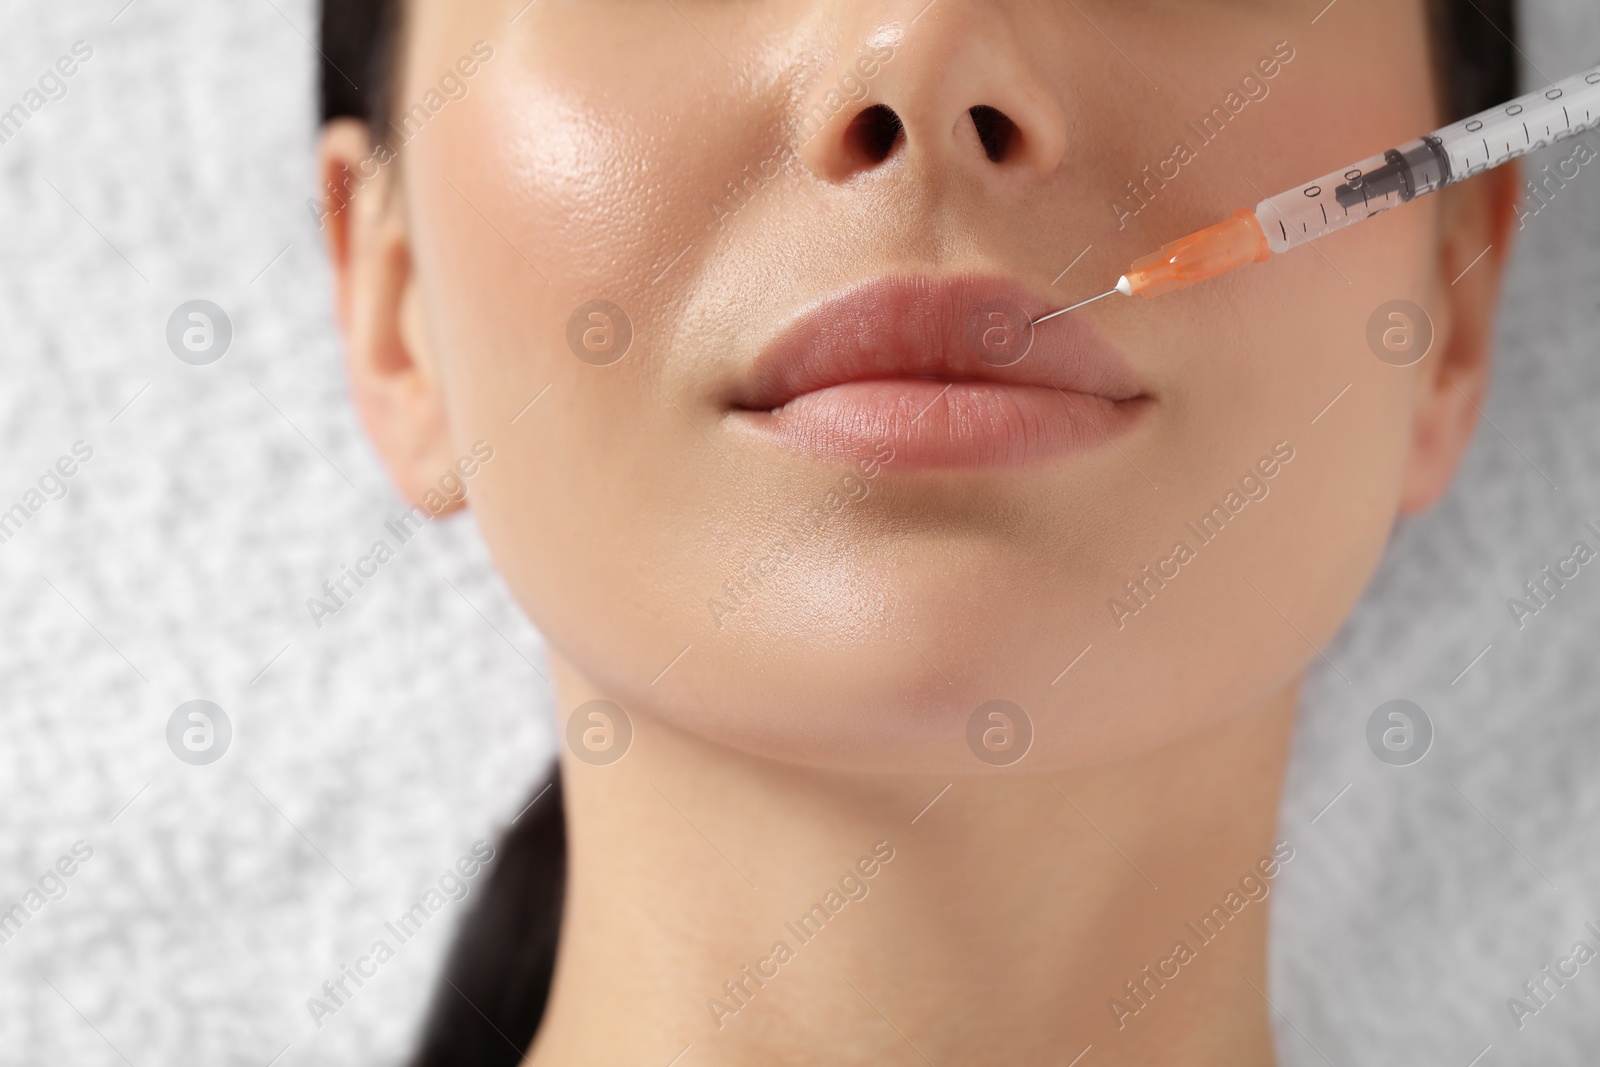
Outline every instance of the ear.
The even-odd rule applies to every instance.
[[[1433,347],[1418,367],[1413,415],[1411,452],[1402,484],[1400,511],[1405,515],[1427,509],[1444,494],[1470,441],[1484,403],[1491,361],[1495,322],[1520,194],[1520,168],[1513,162],[1441,192],[1437,258],[1428,305],[1435,329]]]
[[[438,481],[453,465],[448,421],[437,368],[422,328],[404,209],[399,188],[399,161],[387,145],[375,145],[364,122],[338,118],[323,128],[318,155],[323,194],[320,217],[336,279],[337,316],[345,339],[348,373],[353,399],[370,436],[400,493],[412,504],[441,501]],[[459,509],[459,501],[438,506],[424,505],[435,516]]]

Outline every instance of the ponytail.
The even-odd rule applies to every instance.
[[[518,1067],[530,1048],[544,1012],[552,980],[563,906],[566,872],[566,832],[559,769],[554,769],[532,794],[535,799],[504,833],[483,891],[461,925],[433,997],[420,1045],[409,1067]]]

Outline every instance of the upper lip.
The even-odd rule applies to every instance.
[[[997,301],[1019,309],[1032,320],[1052,309],[1051,305],[1021,285],[1002,278],[970,275],[947,278],[901,274],[862,282],[802,310],[766,345],[744,375],[736,394],[736,407],[770,412],[807,393],[856,381],[912,378],[989,382],[1049,388],[1123,401],[1143,396],[1144,389],[1119,353],[1084,321],[1068,314],[1035,328],[1031,347],[1021,360],[1003,367],[987,361],[968,339],[969,325],[985,306]]]

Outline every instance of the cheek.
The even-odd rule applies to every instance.
[[[1359,597],[1390,536],[1410,445],[1411,407],[1421,368],[1398,368],[1377,359],[1367,340],[1369,318],[1381,305],[1400,296],[1425,303],[1432,278],[1433,209],[1419,203],[1318,243],[1321,253],[1306,248],[1203,287],[1160,298],[1164,307],[1150,306],[1149,345],[1161,345],[1182,371],[1148,469],[1160,488],[1126,527],[1133,531],[1104,575],[1112,595],[1181,540],[1196,548],[1199,557],[1107,642],[1107,672],[1083,678],[1106,700],[1115,700],[1120,678],[1158,663],[1166,669],[1144,686],[1141,701],[1161,737],[1204,726],[1295,676],[1318,656]],[[1267,481],[1268,496],[1250,502],[1210,541],[1199,520],[1239,487],[1239,481],[1280,441],[1294,448],[1294,458]],[[1085,741],[1086,748],[1123,742],[1109,733]],[[1174,321],[1204,325],[1186,336],[1171,330]]]
[[[560,7],[530,11],[526,19],[540,24],[502,43],[493,63],[484,67],[469,98],[451,109],[407,150],[405,187],[431,337],[446,352],[452,404],[482,406],[484,416],[508,418],[548,383],[553,408],[595,414],[575,421],[593,438],[616,438],[629,429],[618,409],[652,407],[649,379],[664,350],[675,305],[711,239],[710,192],[732,176],[747,152],[728,131],[749,129],[753,123],[739,113],[756,105],[728,97],[731,79],[703,64],[665,63],[659,39],[677,36],[681,23],[665,5],[665,18],[641,15],[606,31],[605,49],[576,47],[593,36],[595,16]],[[601,300],[621,310],[608,325],[633,338],[626,357],[614,366],[598,367],[573,353],[566,332],[576,310]]]
[[[686,293],[719,241],[718,215],[710,207],[780,143],[776,97],[734,82],[713,52],[710,63],[683,63],[684,51],[706,47],[698,37],[663,45],[689,31],[668,5],[607,31],[604,50],[573,49],[569,42],[585,39],[582,15],[551,7],[538,31],[500,48],[465,100],[450,107],[406,151],[404,180],[427,343],[439,353],[456,451],[480,438],[496,446],[496,457],[473,482],[473,507],[484,536],[523,607],[546,636],[619,694],[639,679],[606,678],[607,669],[650,677],[712,620],[705,602],[719,592],[728,560],[742,561],[765,542],[751,534],[753,515],[695,421],[707,418],[660,382],[669,350],[691,363],[694,349],[673,345]],[[575,311],[602,299],[612,305],[610,328],[633,334],[625,356],[608,366],[584,361],[568,342]],[[619,611],[650,604],[620,625]]]
[[[439,183],[447,176],[458,192],[443,184],[419,189],[415,201],[440,208],[439,225],[426,228],[439,254],[456,245],[468,261],[455,264],[470,284],[516,265],[514,277],[569,310],[583,300],[604,296],[627,309],[641,327],[665,320],[700,258],[714,247],[718,215],[710,208],[782,139],[782,100],[775,71],[766,88],[735,77],[670,5],[606,19],[576,4],[530,9],[518,34],[506,35],[493,62],[484,67],[467,102],[452,108],[442,129],[412,146]],[[704,51],[710,61],[685,62],[685,54]],[[763,42],[750,38],[740,48],[758,53]],[[416,69],[426,69],[430,59],[414,59]],[[602,37],[605,47],[585,47]]]
[[[1426,304],[1435,279],[1436,207],[1425,200],[1198,288],[1112,308],[1123,342],[1161,368],[1165,407],[1151,437],[1130,454],[1160,490],[1131,473],[1116,509],[1100,507],[1118,536],[1082,524],[1070,553],[1073,607],[1098,621],[1076,639],[1092,650],[1061,684],[1084,709],[1120,708],[1128,717],[1085,715],[1073,726],[1077,753],[1123,753],[1215,724],[1294,678],[1319,655],[1358,598],[1390,536],[1410,444],[1411,410],[1421,368],[1397,368],[1379,360],[1367,343],[1368,321],[1380,306],[1399,297]],[[1210,145],[1112,242],[1123,262],[1239,207],[1428,129],[1433,119],[1427,82],[1419,79],[1398,107],[1376,96],[1332,105],[1328,87],[1339,83],[1333,57],[1360,53],[1336,43],[1325,55],[1305,46],[1275,81],[1271,97],[1246,108],[1220,141]],[[1295,459],[1268,482],[1269,496],[1245,505],[1221,534],[1207,542],[1194,525],[1280,440],[1295,448]],[[1197,556],[1119,627],[1111,603],[1140,607],[1125,591],[1182,542]],[[1061,612],[1062,578],[1054,579],[1051,598],[1020,588],[1014,601],[1022,614]],[[1120,166],[1131,178],[1140,170],[1132,157]],[[1349,114],[1380,117],[1357,128]],[[1253,57],[1240,53],[1236,65],[1243,71]]]

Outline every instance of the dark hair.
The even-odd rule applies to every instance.
[[[543,1015],[553,975],[566,879],[566,833],[559,773],[555,771],[533,791],[537,799],[504,834],[482,894],[468,914],[447,959],[412,1067],[517,1067],[525,1056]],[[320,111],[324,122],[341,117],[359,118],[383,141],[390,113],[402,0],[322,0]],[[1517,95],[1514,0],[1426,0],[1435,45],[1433,56],[1445,122],[1456,121]]]
[[[1445,123],[1452,123],[1518,96],[1518,30],[1516,22],[1516,0],[1427,0],[1433,43],[1433,64]]]
[[[411,1067],[517,1067],[522,1061],[543,1016],[553,975],[566,880],[566,831],[559,770],[554,770],[532,793],[532,802],[503,834],[479,898],[468,913],[445,962],[442,981],[436,990]]]

